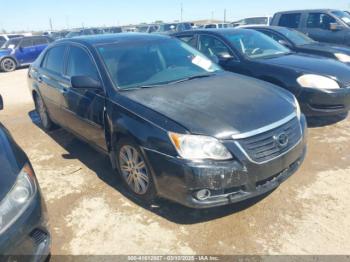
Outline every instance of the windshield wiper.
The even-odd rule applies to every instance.
[[[215,73],[209,73],[211,74],[207,74],[197,75],[193,76],[178,80],[167,82],[156,84],[147,85],[143,85],[127,88],[121,89],[124,91],[136,90],[139,89],[156,87],[163,86],[180,83],[182,82],[189,81],[194,79],[210,77],[216,75]]]

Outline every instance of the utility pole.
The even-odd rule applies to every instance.
[[[226,9],[224,9],[224,23],[226,23]]]
[[[49,20],[50,30],[53,31],[52,19],[50,17]]]
[[[180,21],[183,22],[183,3],[181,3],[181,16]]]
[[[211,20],[213,23],[214,17],[214,11],[212,11],[211,14]]]

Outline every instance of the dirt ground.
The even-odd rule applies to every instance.
[[[0,113],[0,120],[11,132],[15,139],[28,155],[35,169],[48,209],[53,240],[52,249],[53,254],[207,254],[215,255],[230,254],[350,254],[350,119],[327,127],[309,129],[309,143],[307,159],[301,169],[274,192],[262,198],[237,205],[199,211],[188,209],[167,201],[160,201],[159,206],[144,208],[131,201],[127,196],[117,176],[111,168],[108,159],[97,152],[62,129],[46,134],[37,125],[37,116],[33,111],[34,107],[27,87],[26,78],[27,68],[11,73],[0,73],[0,93],[4,97],[5,110]]]

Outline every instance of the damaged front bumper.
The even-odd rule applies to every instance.
[[[196,208],[207,208],[225,205],[238,202],[261,195],[273,190],[289,177],[296,172],[304,160],[306,153],[306,122],[303,116],[301,121],[302,131],[302,138],[294,148],[277,158],[262,164],[252,162],[236,144],[235,141],[226,141],[225,145],[232,153],[236,159],[229,161],[188,161],[159,153],[155,151],[144,149],[147,159],[150,164],[158,194],[162,197],[169,199],[189,207]],[[199,200],[195,193],[204,189],[210,190],[210,196],[204,200]]]

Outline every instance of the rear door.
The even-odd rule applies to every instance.
[[[97,89],[75,89],[71,87],[70,82],[71,77],[76,76],[88,76],[102,83],[95,61],[87,49],[81,45],[70,45],[67,57],[67,66],[65,76],[65,84],[68,86],[63,94],[62,103],[62,107],[67,114],[67,120],[69,123],[69,128],[77,134],[81,136],[103,150],[107,149],[105,141],[104,122],[105,94],[103,88]]]
[[[338,23],[336,19],[328,13],[324,12],[311,12],[307,14],[305,27],[302,31],[310,37],[317,41],[322,42],[335,43],[339,44],[343,44],[345,39],[345,34],[344,30],[334,30],[336,31],[331,30],[331,23]]]
[[[66,88],[63,75],[64,69],[65,60],[67,45],[59,45],[49,49],[45,55],[39,70],[37,81],[39,85],[39,90],[42,98],[48,110],[50,116],[54,121],[63,126],[70,124],[66,123],[65,116],[61,109],[62,97],[62,93],[64,93]]]

